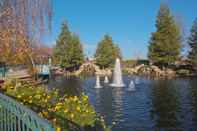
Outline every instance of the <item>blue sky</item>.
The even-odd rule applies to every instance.
[[[121,49],[123,55],[125,59],[134,58],[137,56],[140,56],[146,59],[148,42],[151,36],[151,32],[155,31],[155,22],[158,10],[160,6],[161,0],[53,0],[53,12],[52,31],[50,35],[45,38],[45,43],[50,46],[54,45],[57,38],[60,32],[62,22],[66,20],[68,23],[71,31],[79,35],[85,51],[85,54],[91,56],[94,54],[96,47],[98,43],[102,38],[104,34],[108,34],[112,36],[115,43],[117,43]],[[164,0],[169,6],[172,12],[184,27],[185,36],[188,36],[191,27],[193,22],[197,16],[197,0]]]

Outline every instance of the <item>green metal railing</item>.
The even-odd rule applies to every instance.
[[[48,121],[41,118],[35,113],[24,106],[20,104],[13,99],[0,93],[0,131],[55,131],[51,124],[50,125]]]

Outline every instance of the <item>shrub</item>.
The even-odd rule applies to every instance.
[[[72,124],[72,127],[75,126],[79,128],[87,126],[91,126],[92,127],[99,121],[103,128],[107,129],[102,119],[98,118],[94,109],[89,103],[89,101],[88,96],[87,96],[83,94],[80,96],[66,96],[60,97],[58,93],[58,90],[49,90],[43,87],[36,87],[26,82],[24,82],[17,80],[7,80],[4,85],[5,93],[6,94],[14,98],[22,104],[27,106],[36,112],[42,117],[48,119],[56,128],[58,131],[65,130],[71,128],[70,124]]]

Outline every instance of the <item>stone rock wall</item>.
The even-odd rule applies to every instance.
[[[130,74],[141,75],[157,76],[158,77],[165,77],[167,76],[172,77],[176,75],[176,72],[170,69],[161,70],[159,67],[153,65],[149,66],[145,65],[142,64],[142,65],[137,66],[133,68],[126,68],[125,71]]]
[[[86,63],[82,65],[81,65],[80,69],[75,72],[76,77],[77,76],[79,75],[84,71],[85,71],[89,68],[95,69],[94,70],[95,74],[101,76],[108,76],[112,75],[112,73],[110,69],[107,69],[103,70],[99,68],[100,67],[92,63]]]

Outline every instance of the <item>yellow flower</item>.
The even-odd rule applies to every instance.
[[[47,96],[47,99],[50,99],[51,97],[52,96]]]
[[[43,101],[46,103],[49,101],[46,99]]]
[[[61,131],[61,129],[62,128],[58,127],[57,126],[56,131]]]
[[[42,98],[41,97],[41,95],[36,95],[35,97],[38,99]]]
[[[69,99],[65,98],[64,101],[67,101]]]
[[[72,112],[70,116],[72,119],[74,116],[74,114]]]
[[[73,101],[77,101],[78,99],[78,97],[76,96],[74,96]]]
[[[88,96],[84,96],[83,99],[85,101],[89,100],[88,99]]]
[[[76,109],[78,111],[80,111],[80,107],[78,105]]]
[[[59,102],[60,103],[57,103],[56,107],[55,105],[55,110],[60,110],[63,104]]]
[[[62,103],[58,102],[60,103],[57,103],[57,106],[62,106]]]
[[[18,95],[17,98],[21,98],[21,95]]]
[[[12,87],[11,85],[10,89],[14,89],[13,85]]]
[[[29,102],[31,105],[32,101],[32,100],[30,100]]]
[[[48,112],[44,111],[46,112],[43,112],[44,117],[45,116],[48,116]]]
[[[69,111],[66,109],[65,108],[64,113],[67,113]]]
[[[55,110],[58,111],[56,110],[60,110],[61,106],[57,106],[59,105],[55,106]]]

